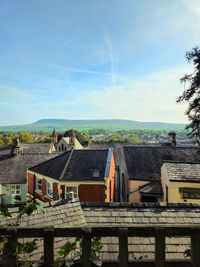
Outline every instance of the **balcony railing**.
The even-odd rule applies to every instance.
[[[186,265],[181,265],[183,266],[200,267],[200,226],[193,226],[189,225],[183,226],[172,226],[174,225],[165,226],[159,225],[155,226],[137,225],[129,227],[129,225],[121,227],[106,226],[102,227],[92,227],[80,228],[81,227],[72,228],[0,228],[0,236],[8,236],[15,243],[17,242],[17,238],[43,238],[44,242],[44,261],[43,266],[48,267],[52,267],[54,262],[54,238],[63,237],[82,237],[82,267],[88,267],[92,266],[90,261],[91,253],[91,239],[93,236],[97,237],[118,237],[119,253],[119,259],[118,266],[123,267],[128,267],[130,263],[128,261],[128,237],[155,237],[155,260],[152,266],[161,267],[167,266],[165,256],[165,237],[191,237],[191,261]],[[15,259],[10,266],[17,266],[17,260]],[[0,266],[3,266],[0,262]],[[132,263],[135,267],[134,263]]]

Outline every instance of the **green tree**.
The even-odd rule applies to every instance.
[[[2,140],[5,146],[10,145],[12,145],[15,138],[15,136],[11,133],[5,133],[2,138]]]
[[[52,143],[53,142],[53,138],[51,136],[47,136],[37,141],[37,143]]]
[[[188,108],[185,113],[188,117],[189,121],[189,124],[185,128],[190,130],[189,136],[193,138],[198,145],[200,145],[200,49],[199,47],[195,47],[190,51],[186,52],[186,58],[189,63],[192,62],[194,68],[193,72],[189,74],[185,74],[181,79],[180,81],[185,84],[184,85],[184,91],[182,95],[178,97],[177,102],[188,102]]]
[[[132,133],[129,137],[124,140],[124,143],[129,144],[136,144],[140,143],[140,141],[137,135],[133,134]]]
[[[2,139],[0,137],[0,146],[4,146],[4,143]]]
[[[33,138],[31,133],[27,132],[20,132],[19,137],[20,142],[27,143],[33,143]]]
[[[176,146],[176,133],[173,131],[172,131],[168,133],[168,137],[170,142],[171,142],[171,145]]]

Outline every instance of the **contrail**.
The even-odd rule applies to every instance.
[[[68,71],[80,73],[96,74],[99,75],[110,75],[110,73],[102,72],[95,71],[82,69],[72,68],[68,68],[67,67]]]
[[[91,70],[84,69],[63,67],[52,64],[50,64],[47,66],[55,69],[58,69],[64,71],[79,73],[85,73],[99,75],[107,76],[111,74],[110,73],[104,72],[95,71]]]
[[[90,2],[92,7],[95,19],[98,25],[102,31],[103,36],[105,40],[106,45],[108,49],[110,60],[110,66],[111,84],[112,86],[115,85],[116,79],[115,70],[114,57],[112,41],[109,34],[108,33],[106,29],[102,23],[99,19],[97,15],[96,9],[95,8],[93,4],[94,2],[92,1]]]

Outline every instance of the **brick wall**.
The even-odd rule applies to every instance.
[[[35,191],[35,175],[31,173],[28,172],[28,193],[32,195],[34,195]]]

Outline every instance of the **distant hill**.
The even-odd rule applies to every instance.
[[[5,126],[0,126],[0,131],[33,131],[37,132],[38,131],[42,131],[51,132],[54,128],[58,131],[65,131],[72,128],[79,130],[100,129],[104,129],[114,131],[120,130],[139,129],[154,129],[171,130],[180,131],[184,130],[185,126],[184,124],[165,123],[161,122],[143,122],[128,120],[113,119],[103,120],[76,120],[54,119],[42,119],[30,124],[23,125]]]

